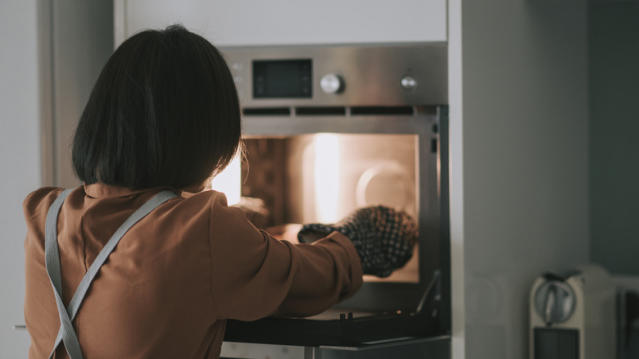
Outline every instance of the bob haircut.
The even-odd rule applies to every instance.
[[[176,24],[163,30],[142,31],[123,42],[106,63],[94,87],[77,127],[73,144],[72,159],[75,172],[85,184],[102,183],[136,189],[156,187],[170,187],[178,189],[201,184],[208,178],[220,172],[231,160],[238,150],[241,133],[239,104],[236,89],[228,67],[217,49],[205,39]]]

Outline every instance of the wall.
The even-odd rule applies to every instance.
[[[160,28],[180,22],[191,30],[201,34],[217,45],[343,43],[408,41],[446,41],[446,0],[402,0],[391,2],[383,0],[322,0],[272,0],[268,1],[234,0],[219,1],[193,0],[176,1],[168,0],[115,0],[116,12],[116,39],[118,43],[128,36],[146,28]]]
[[[71,152],[73,137],[79,119],[99,73],[113,51],[113,5],[111,1],[50,0],[53,5],[51,10],[52,28],[51,42],[52,90],[51,94],[52,108],[52,130],[49,134],[54,140],[48,152],[49,156],[44,158],[46,162],[52,162],[52,183],[64,187],[73,187],[80,184],[72,169]]]
[[[639,1],[608,1],[596,0],[589,4],[589,55],[590,107],[591,115],[590,128],[591,234],[591,259],[601,264],[617,276],[618,285],[639,291],[639,263],[636,258],[639,248],[639,229],[636,225],[636,218],[639,211],[639,168],[636,163],[639,158],[639,110],[636,106],[639,94]],[[628,345],[621,348],[620,358],[639,358],[639,327],[636,322]]]
[[[468,359],[498,359],[525,358],[528,354],[528,292],[534,278],[546,270],[560,271],[588,261],[588,143],[586,2],[581,0],[552,1],[548,0],[461,0],[461,33],[462,87],[450,90],[462,92],[463,116],[450,118],[463,123],[463,159],[451,158],[451,161],[463,160],[463,245],[465,293],[465,352]]]
[[[0,188],[0,225],[2,236],[2,248],[0,252],[0,280],[2,287],[0,296],[0,358],[25,358],[29,341],[27,331],[12,331],[12,325],[23,323],[24,273],[24,253],[23,244],[26,231],[21,207],[22,201],[29,192],[40,186],[40,155],[38,61],[37,0],[8,0],[0,2],[0,84],[0,108],[3,112],[0,116],[0,168],[2,168],[2,180]]]
[[[2,112],[0,119],[0,165],[3,169],[0,193],[0,225],[3,235],[3,247],[0,253],[0,280],[3,286],[0,297],[0,358],[23,358],[27,356],[29,339],[27,331],[14,331],[11,326],[24,323],[23,307],[24,295],[24,238],[26,230],[21,207],[22,201],[28,193],[43,185],[59,184],[69,186],[77,183],[70,169],[70,143],[75,125],[99,71],[112,50],[113,38],[112,4],[107,1],[50,0],[46,1],[24,0],[10,0],[0,2],[0,105]]]
[[[639,262],[636,257],[639,252],[639,227],[636,222],[639,210],[639,116],[637,105],[639,98],[639,1],[595,1],[590,4],[590,28],[589,37],[590,67],[591,153],[590,172],[591,190],[591,257],[594,262],[600,263],[617,275],[639,275]]]

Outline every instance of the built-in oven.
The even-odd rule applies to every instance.
[[[213,180],[212,187],[226,193],[230,203],[245,207],[256,225],[281,235],[294,235],[302,223],[334,223],[360,207],[383,205],[402,210],[413,216],[419,227],[419,239],[412,258],[405,266],[386,278],[366,276],[364,284],[357,294],[319,316],[308,318],[271,318],[251,323],[229,322],[226,340],[233,341],[296,345],[361,345],[388,340],[447,335],[450,331],[450,247],[448,229],[447,143],[447,51],[444,43],[416,43],[385,45],[243,47],[221,49],[234,76],[241,103],[244,152],[221,174]]]

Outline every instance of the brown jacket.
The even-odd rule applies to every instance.
[[[306,315],[321,312],[338,301],[353,294],[361,285],[362,275],[359,257],[349,240],[336,232],[312,245],[293,244],[275,239],[252,225],[238,208],[227,207],[224,195],[212,190],[170,199],[131,228],[105,263],[91,286],[74,322],[85,358],[218,358],[224,334],[225,319],[253,320],[276,313]],[[130,214],[161,189],[135,191],[102,184],[93,184],[75,189],[66,199],[58,219],[58,238],[63,279],[63,299],[68,302],[87,269],[108,239]],[[51,350],[59,325],[58,314],[44,262],[44,225],[48,208],[63,189],[43,188],[30,194],[23,203],[28,230],[25,244],[26,270],[25,321],[31,337],[30,358],[46,358]],[[60,344],[55,358],[67,358],[64,346]]]

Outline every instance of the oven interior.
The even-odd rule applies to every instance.
[[[419,168],[418,160],[419,138],[414,134],[356,134],[316,133],[285,136],[246,136],[243,140],[244,148],[241,156],[237,156],[227,169],[212,181],[212,188],[226,193],[229,203],[242,207],[254,224],[279,238],[295,240],[302,223],[336,223],[358,208],[381,205],[408,213],[417,223],[419,216]],[[365,275],[366,282],[392,282],[419,283],[419,245],[416,245],[413,256],[405,266],[386,278]]]

